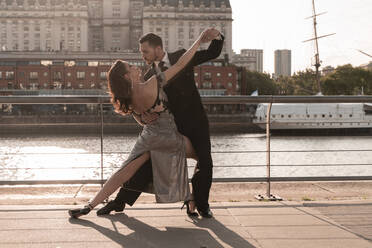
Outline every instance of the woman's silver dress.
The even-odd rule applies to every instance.
[[[163,86],[166,84],[164,73],[160,72],[157,76],[158,92],[158,98],[154,105],[148,112],[152,113],[154,112],[158,113],[159,118],[151,124],[145,124],[143,129],[138,138],[135,145],[126,161],[122,165],[120,169],[124,168],[129,163],[144,153],[150,150],[153,175],[153,191],[156,197],[156,201],[160,203],[183,201],[190,199],[190,192],[188,180],[188,175],[186,155],[186,146],[183,137],[178,131],[172,114],[166,106],[168,102],[167,96],[163,90]]]

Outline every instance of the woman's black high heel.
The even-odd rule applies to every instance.
[[[88,214],[93,208],[90,204],[87,205],[82,208],[74,209],[68,211],[69,215],[73,218],[79,218],[80,216]]]
[[[197,217],[200,215],[196,212],[191,212],[189,206],[189,202],[193,201],[195,200],[186,200],[188,201],[184,201],[184,203],[181,208],[181,211],[186,204],[187,214],[190,218],[191,217]]]

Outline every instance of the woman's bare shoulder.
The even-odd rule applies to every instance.
[[[139,114],[143,113],[143,112],[152,107],[157,97],[157,80],[155,76],[153,76],[143,83],[142,88],[142,92],[139,94],[134,96],[133,101],[133,107],[135,111]]]

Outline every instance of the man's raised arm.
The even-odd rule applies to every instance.
[[[211,44],[209,46],[206,50],[197,51],[194,56],[190,63],[190,65],[195,66],[199,65],[210,60],[215,59],[220,56],[223,47],[224,41],[224,36],[217,30],[215,30],[216,34],[215,35],[216,38],[212,40]]]

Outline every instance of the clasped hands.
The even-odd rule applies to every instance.
[[[200,40],[202,43],[206,43],[211,41],[220,37],[220,32],[214,28],[208,28],[202,32]]]

